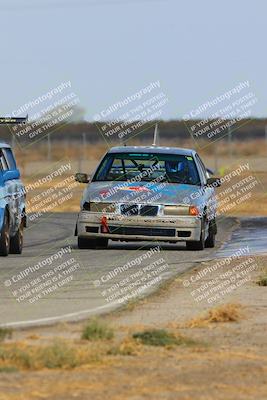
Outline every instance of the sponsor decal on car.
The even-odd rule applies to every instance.
[[[152,191],[145,186],[129,186],[127,187],[119,187],[119,190],[128,190],[138,192],[148,192]]]

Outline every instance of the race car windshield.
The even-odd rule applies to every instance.
[[[147,182],[157,180],[171,183],[175,183],[195,185],[200,185],[200,180],[194,159],[190,156],[181,155],[140,153],[110,153],[103,159],[92,181],[127,181],[140,182],[145,181]]]

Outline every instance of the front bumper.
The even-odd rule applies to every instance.
[[[175,216],[151,217],[137,216],[127,217],[114,214],[105,214],[108,229],[103,229],[101,222],[104,213],[81,211],[78,217],[77,226],[77,236],[87,238],[106,238],[114,240],[133,241],[133,240],[148,241],[170,241],[174,242],[181,241],[195,241],[200,240],[201,230],[201,220],[193,216]]]

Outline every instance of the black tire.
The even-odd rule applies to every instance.
[[[105,238],[101,239],[103,238],[99,239],[96,240],[96,244],[97,248],[102,249],[106,249],[108,246],[108,239]]]
[[[202,224],[200,240],[198,241],[190,241],[186,242],[186,246],[187,250],[204,250],[205,246],[205,235],[204,224],[202,220]]]
[[[15,254],[22,254],[23,246],[23,231],[24,225],[23,221],[22,221],[19,228],[14,236],[10,238],[10,253]]]
[[[6,212],[4,218],[3,226],[1,230],[0,245],[0,256],[8,256],[10,248],[10,244],[9,225],[9,220],[8,215]]]
[[[94,239],[90,239],[79,237],[78,238],[78,248],[81,249],[95,249],[96,247],[96,240]]]
[[[210,248],[214,248],[215,246],[215,239],[217,231],[216,224],[215,220],[211,220],[209,224],[209,234],[205,242],[205,247]]]
[[[78,248],[81,249],[103,249],[107,248],[108,244],[108,239],[103,238],[99,239],[90,239],[79,237],[78,238]]]

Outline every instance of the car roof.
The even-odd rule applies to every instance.
[[[193,149],[189,149],[174,147],[150,146],[120,146],[118,147],[114,147],[109,150],[108,153],[127,153],[131,152],[148,153],[152,153],[171,154],[175,154],[180,155],[191,156],[197,152]]]
[[[0,142],[0,148],[10,148],[10,145],[5,142],[1,141]]]

